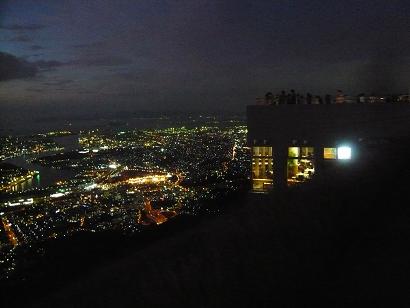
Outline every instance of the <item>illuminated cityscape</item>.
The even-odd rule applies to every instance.
[[[146,1],[124,0],[0,0],[0,300],[6,308],[145,307],[410,307],[410,251],[408,243],[410,236],[410,164],[406,161],[410,154],[410,0],[273,1],[265,0],[166,0]]]
[[[126,233],[140,232],[152,225],[159,225],[178,215],[197,215],[207,210],[206,203],[235,191],[246,189],[249,175],[249,152],[246,146],[246,126],[238,121],[216,124],[213,120],[210,124],[197,127],[177,127],[161,129],[117,131],[82,131],[78,134],[66,132],[59,133],[55,132],[22,139],[8,137],[4,139],[2,151],[4,160],[0,167],[7,171],[1,173],[2,178],[0,214],[2,219],[1,254],[2,277],[8,277],[20,261],[18,253],[26,247],[52,239],[63,238],[79,232],[95,232],[111,230],[120,230]],[[30,162],[30,166],[69,172],[70,176],[61,173],[62,178],[49,185],[33,185],[32,181],[41,180],[46,174],[12,165],[13,158],[19,156]],[[51,141],[50,136],[70,135],[72,140],[77,140],[77,149],[65,151],[58,144],[58,137]]]

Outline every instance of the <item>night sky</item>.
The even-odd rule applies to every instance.
[[[265,92],[294,88],[301,92],[309,91],[318,94],[334,93],[341,88],[346,94],[407,92],[410,87],[410,0],[326,1],[251,1],[231,0],[223,1],[189,0],[174,1],[98,0],[26,0],[0,1],[0,104],[15,106],[23,105],[63,107],[123,109],[128,110],[220,110],[243,111],[246,105],[254,102],[256,96],[262,96]]]

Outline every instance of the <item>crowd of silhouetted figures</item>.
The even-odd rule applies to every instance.
[[[331,104],[354,103],[410,103],[410,95],[391,95],[387,96],[367,95],[363,93],[353,96],[345,95],[341,90],[337,90],[336,94],[333,96],[329,94],[324,95],[324,96],[307,93],[304,95],[296,92],[293,89],[288,92],[282,91],[276,95],[271,92],[266,93],[264,97],[255,99],[257,104],[272,105],[295,104]]]

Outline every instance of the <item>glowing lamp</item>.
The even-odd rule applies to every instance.
[[[337,155],[338,159],[342,160],[346,160],[351,159],[351,147],[346,146],[342,146],[337,148]]]

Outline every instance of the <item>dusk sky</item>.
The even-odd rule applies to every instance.
[[[328,1],[249,1],[233,0],[221,1],[191,0],[187,1],[85,0],[26,0],[0,1],[0,105],[53,106],[57,108],[64,106],[114,108],[132,110],[221,110],[244,111],[246,105],[254,102],[256,96],[261,96],[266,92],[294,88],[301,92],[309,91],[318,94],[335,93],[338,88],[349,94],[377,92],[384,94],[395,92],[408,92],[410,85],[410,0]]]

